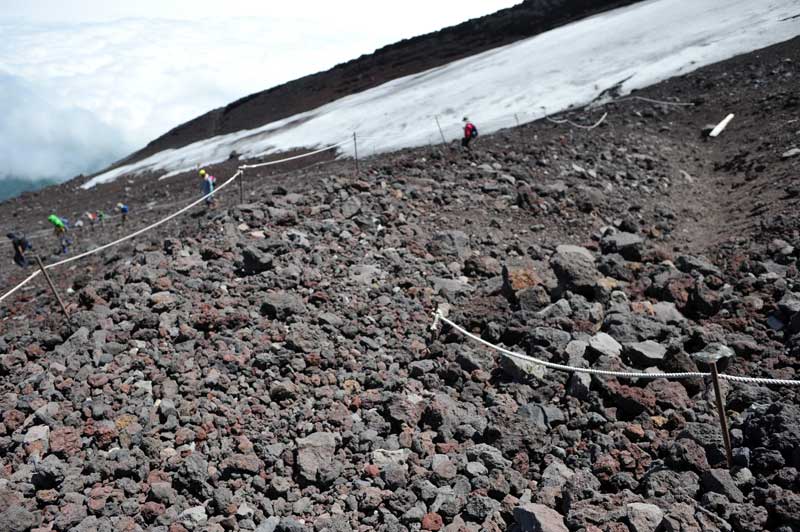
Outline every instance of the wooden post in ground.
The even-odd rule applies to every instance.
[[[64,303],[53,283],[38,254],[35,254],[34,256],[40,269],[44,276],[50,288],[57,300],[67,321],[68,325],[72,328],[72,322]]]
[[[239,186],[240,204],[244,204],[244,187],[243,183],[245,174],[243,170],[242,170],[240,175],[238,179],[239,179]]]
[[[353,134],[354,146],[354,150],[355,166],[356,176],[358,176],[360,172],[359,169],[358,149],[357,142],[357,134],[355,131]]]

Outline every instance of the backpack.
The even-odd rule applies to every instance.
[[[478,136],[478,132],[477,128],[473,123],[471,133],[471,138],[475,138]]]

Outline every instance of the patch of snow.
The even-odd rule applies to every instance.
[[[483,135],[515,124],[516,118],[525,123],[573,106],[587,104],[608,89],[618,85],[621,94],[745,53],[790,39],[800,33],[797,20],[782,20],[796,13],[797,0],[651,0],[584,19],[528,39],[383,84],[375,88],[334,101],[322,107],[257,128],[211,138],[177,149],[163,151],[143,160],[96,176],[84,185],[85,189],[126,175],[151,171],[172,175],[204,165],[226,161],[233,150],[248,159],[302,147],[315,148],[338,143],[358,132],[360,155],[438,143],[441,139],[435,120],[438,115],[448,141],[461,136],[461,116],[469,116]],[[352,155],[353,145],[343,145],[341,155]]]

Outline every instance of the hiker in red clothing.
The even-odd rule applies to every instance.
[[[463,122],[465,123],[464,128],[464,136],[462,139],[462,147],[469,151],[470,149],[470,143],[474,138],[478,136],[478,132],[475,125],[469,121],[468,117],[464,117]]]

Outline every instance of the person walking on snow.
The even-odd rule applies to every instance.
[[[462,145],[468,152],[470,149],[470,142],[479,135],[476,127],[473,123],[469,121],[468,117],[463,117],[464,127],[464,136],[462,139]]]
[[[68,245],[73,242],[66,236],[67,231],[67,227],[64,222],[59,217],[52,213],[48,218],[48,220],[54,227],[54,234],[59,240],[61,247],[61,253],[64,254],[68,253]]]
[[[26,239],[24,235],[19,235],[12,233],[8,233],[7,237],[11,240],[14,253],[13,261],[20,267],[24,268],[28,266],[27,258],[24,255],[25,251],[32,249],[30,242]]]
[[[213,194],[214,191],[216,178],[212,175],[208,173],[205,169],[200,169],[199,174],[203,179],[203,184],[202,188],[203,196],[207,196],[205,202],[209,208],[214,206],[215,200]]]

